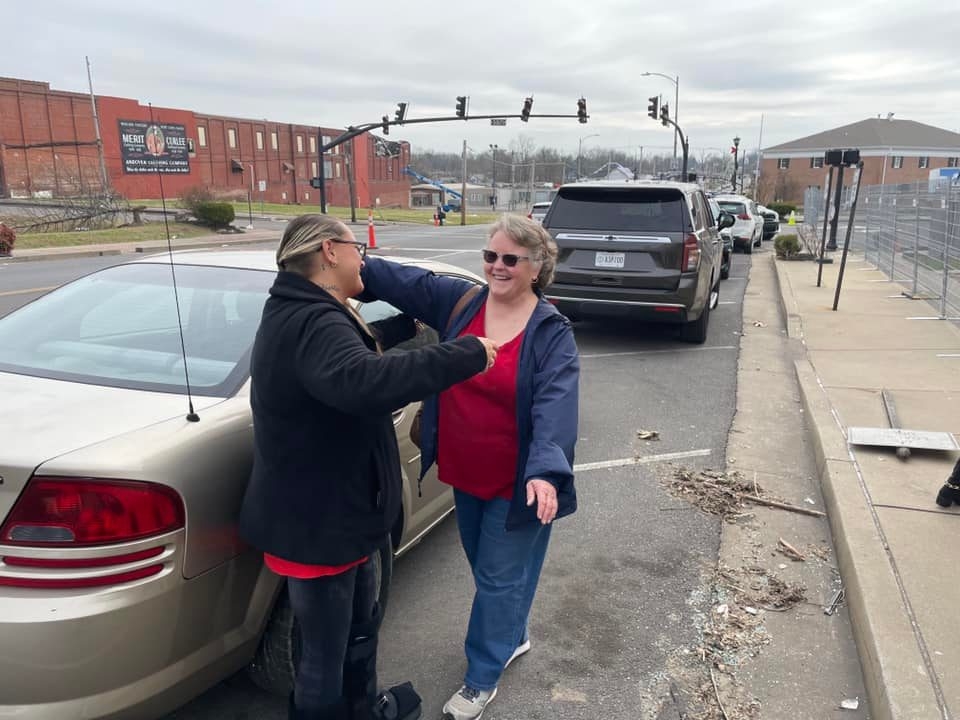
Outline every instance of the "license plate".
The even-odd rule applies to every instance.
[[[595,266],[599,268],[623,268],[625,264],[625,253],[621,252],[597,252],[595,258]]]

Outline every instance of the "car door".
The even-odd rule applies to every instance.
[[[696,191],[692,197],[704,227],[703,236],[705,245],[710,245],[710,266],[712,271],[711,276],[715,281],[719,278],[722,259],[722,239],[717,228],[717,220],[714,216],[709,203],[701,191]]]

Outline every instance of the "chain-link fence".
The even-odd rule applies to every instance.
[[[863,252],[866,260],[874,265],[894,281],[903,285],[906,296],[929,301],[936,308],[941,319],[957,319],[960,314],[960,187],[946,183],[936,185],[918,184],[870,186],[861,189],[850,244],[851,249]],[[812,186],[804,194],[804,224],[816,234],[818,250],[826,211],[826,199],[822,190]],[[852,195],[848,186],[843,189],[838,222],[837,243],[841,249],[846,235]]]

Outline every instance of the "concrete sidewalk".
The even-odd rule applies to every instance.
[[[893,449],[847,445],[846,430],[850,426],[889,427],[881,398],[882,388],[892,393],[903,427],[916,430],[945,431],[960,435],[960,332],[950,321],[907,319],[935,314],[929,305],[900,296],[901,288],[858,255],[849,256],[837,312],[831,311],[839,267],[839,253],[834,264],[824,266],[822,287],[816,287],[816,263],[770,259],[775,265],[789,336],[805,350],[795,365],[812,432],[822,490],[826,502],[873,718],[888,720],[945,720],[960,717],[960,590],[953,550],[960,537],[960,506],[944,510],[935,504],[935,496],[950,472],[957,454],[917,451],[906,461],[897,460]]]

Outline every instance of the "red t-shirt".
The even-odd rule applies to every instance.
[[[267,567],[278,575],[300,579],[312,579],[340,574],[365,562],[368,558],[364,557],[354,562],[339,566],[312,565],[292,562],[264,552],[264,561]]]
[[[518,458],[516,407],[516,387],[519,358],[524,333],[522,332],[498,349],[496,361],[492,368],[444,391],[439,399],[438,470],[440,481],[486,501],[496,497],[512,498]],[[485,303],[460,335],[485,336]]]

